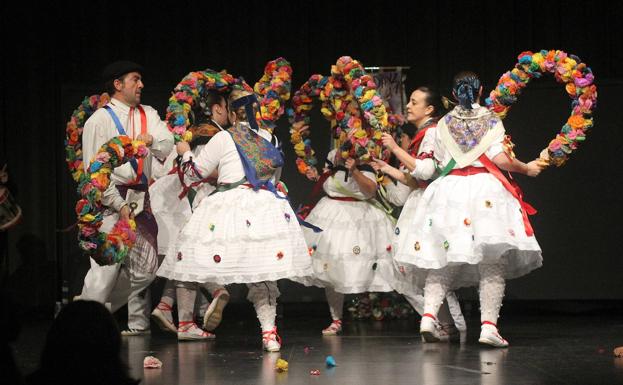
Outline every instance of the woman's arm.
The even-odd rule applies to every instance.
[[[384,133],[381,138],[383,145],[391,151],[396,157],[399,160],[406,166],[409,171],[413,171],[415,167],[415,159],[406,151],[399,146],[395,141],[392,135],[387,133]]]
[[[371,164],[376,171],[380,171],[389,176],[393,178],[393,179],[406,185],[407,183],[405,173],[388,164],[384,161],[380,159],[375,158]]]
[[[494,157],[492,161],[501,169],[507,171],[511,172],[520,173],[532,177],[538,176],[543,169],[541,165],[538,160],[534,160],[528,163],[525,163],[515,158],[511,158],[505,153],[500,153]]]
[[[358,185],[361,191],[366,197],[370,198],[374,196],[376,192],[377,186],[376,182],[365,176],[361,171],[356,168],[357,163],[354,159],[348,158],[345,164],[346,168],[348,169]]]

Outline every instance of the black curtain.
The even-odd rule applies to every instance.
[[[340,55],[349,55],[370,66],[389,65],[409,66],[407,91],[423,83],[440,88],[447,96],[451,76],[466,68],[479,72],[487,91],[494,87],[499,76],[515,64],[517,55],[524,50],[559,49],[579,55],[594,71],[599,89],[599,107],[595,115],[595,128],[584,145],[563,169],[548,170],[537,180],[518,178],[528,198],[541,212],[532,220],[546,260],[543,269],[509,284],[508,297],[524,299],[593,298],[606,299],[623,298],[623,287],[620,245],[622,203],[615,188],[621,174],[615,158],[621,151],[623,120],[615,107],[623,88],[622,4],[618,2],[466,0],[462,1],[398,2],[387,1],[366,6],[350,1],[163,2],[157,3],[92,1],[33,4],[1,3],[1,71],[2,77],[0,150],[8,161],[10,176],[19,190],[19,201],[25,213],[23,222],[9,232],[8,251],[10,284],[28,305],[49,305],[60,292],[62,279],[69,281],[73,293],[78,290],[86,266],[75,245],[75,231],[57,232],[75,221],[73,211],[76,195],[63,158],[64,125],[83,97],[101,91],[98,79],[103,65],[120,58],[134,60],[146,66],[144,103],[155,107],[164,116],[169,92],[188,71],[207,68],[224,69],[255,83],[267,61],[282,55],[292,62],[295,90],[313,73],[327,73]],[[525,160],[535,157],[559,129],[569,113],[569,101],[561,86],[549,78],[531,83],[504,123],[516,142],[518,155]],[[286,145],[288,164],[284,177],[296,205],[304,199],[311,185],[295,171],[292,149]],[[326,153],[327,123],[315,112],[313,139],[320,154]],[[283,295],[293,302],[305,295],[299,287]],[[287,122],[282,118],[277,133],[287,143]]]

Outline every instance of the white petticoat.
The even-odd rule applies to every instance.
[[[329,286],[342,293],[361,293],[371,291],[387,292],[393,290],[391,285],[380,271],[393,268],[391,243],[393,232],[393,224],[383,211],[364,201],[341,201],[323,197],[314,208],[306,219],[310,223],[323,229],[319,234],[307,228],[303,229],[307,243],[314,250],[312,256],[315,281],[314,285],[322,287]]]
[[[380,271],[387,280],[392,283],[393,288],[399,293],[404,294],[410,294],[421,291],[417,284],[417,276],[414,271],[414,266],[407,264],[402,264],[395,260],[395,252],[393,255],[393,265]],[[412,221],[415,215],[418,203],[424,193],[424,189],[420,188],[412,190],[409,194],[408,197],[402,208],[400,215],[395,227],[402,228]],[[393,245],[394,249],[397,246]]]
[[[502,263],[505,268],[505,279],[512,279],[526,274],[542,265],[541,250],[534,236],[528,237],[525,230],[519,202],[509,193],[495,177],[487,173],[468,176],[446,176],[431,183],[420,198],[414,215],[410,217],[409,211],[404,213],[405,219],[401,217],[396,228],[394,244],[396,254],[394,258],[398,265],[413,266],[414,282],[422,288],[428,270],[441,268],[448,265],[458,266],[458,271],[454,280],[453,288],[476,285],[479,281],[478,263]]]
[[[149,187],[151,208],[158,225],[158,255],[166,254],[167,250],[175,241],[180,230],[188,220],[192,213],[191,207],[187,195],[179,200],[179,195],[182,191],[182,186],[177,174],[169,174],[158,179]]]
[[[239,187],[228,191],[216,193],[203,199],[179,234],[176,243],[170,247],[157,275],[170,279],[194,282],[212,282],[220,284],[261,282],[289,278],[305,284],[312,275],[311,262],[306,244],[296,217],[287,200],[277,198],[271,192],[264,190],[255,191],[245,187]]]

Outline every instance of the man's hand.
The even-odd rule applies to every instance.
[[[121,209],[119,213],[120,217],[120,219],[128,221],[131,217],[131,211],[128,205],[126,203]]]
[[[147,147],[149,147],[151,146],[153,142],[153,138],[151,134],[145,133],[147,134],[139,134],[136,139],[145,143]]]

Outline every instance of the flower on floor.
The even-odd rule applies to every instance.
[[[288,362],[285,360],[280,358],[280,359],[277,360],[275,368],[277,372],[287,372],[288,370]]]
[[[162,363],[160,360],[153,356],[146,356],[144,359],[144,368],[154,369],[158,369],[162,367]]]

